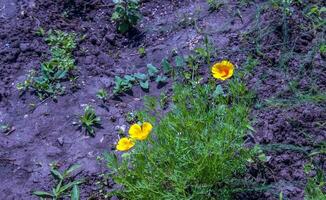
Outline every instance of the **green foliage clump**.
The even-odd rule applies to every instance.
[[[178,85],[174,86],[173,104],[170,112],[157,122],[158,116],[146,114],[139,115],[139,120],[148,121],[155,125],[150,139],[136,144],[131,151],[123,154],[120,160],[112,153],[106,156],[113,180],[123,187],[113,192],[124,199],[230,199],[233,192],[241,187],[240,181],[241,175],[245,172],[247,163],[253,155],[253,151],[245,147],[243,138],[251,128],[248,116],[252,102],[252,95],[239,80],[233,80],[229,82],[229,89],[222,93],[213,94],[216,89],[215,83],[204,85]],[[158,101],[150,101],[151,103],[145,105],[150,113],[155,113],[155,108]]]
[[[59,172],[56,166],[52,166],[51,169],[51,174],[56,181],[57,181],[57,185],[52,189],[52,193],[43,191],[34,191],[33,194],[37,196],[42,200],[43,199],[49,199],[56,200],[61,199],[67,196],[71,196],[70,197],[71,200],[79,200],[79,190],[78,185],[82,184],[83,182],[82,180],[68,181],[71,177],[71,173],[80,167],[80,165],[73,165],[62,173]],[[69,193],[71,190],[70,195]]]
[[[306,163],[304,167],[304,170],[308,178],[308,179],[305,190],[305,200],[322,200],[326,199],[326,195],[325,191],[326,181],[325,171],[323,169],[323,162],[318,162],[318,159],[313,159],[313,157],[318,156],[324,156],[326,153],[326,142],[324,141],[323,141],[318,144],[317,143],[317,148],[313,150],[314,151],[309,154],[310,160],[310,162]]]
[[[104,102],[107,101],[108,97],[108,94],[106,90],[102,88],[101,90],[100,88],[96,94],[96,97]]]
[[[305,199],[308,200],[321,200],[326,199],[326,194],[323,190],[326,184],[326,180],[325,175],[323,171],[319,169],[320,170],[317,170],[316,176],[308,178],[308,181],[305,190]]]
[[[274,8],[279,9],[285,14],[287,15],[291,15],[293,12],[293,8],[291,6],[293,2],[293,0],[271,0],[271,3]]]
[[[224,4],[224,2],[220,0],[207,0],[207,2],[209,6],[211,11],[219,10]]]
[[[324,17],[323,16],[326,11],[326,7],[320,7],[317,5],[315,5],[311,7],[305,16],[311,20],[314,29],[318,29],[324,27],[326,23],[326,21]]]
[[[142,89],[147,90],[149,89],[149,81],[154,79],[158,83],[164,83],[167,81],[167,77],[162,74],[160,76],[159,71],[159,69],[153,65],[148,63],[147,68],[147,72],[146,74],[142,73],[135,73],[130,75],[126,75],[122,77],[116,76],[115,77],[115,85],[113,91],[115,95],[121,94],[130,90],[134,85],[139,84]]]
[[[326,52],[326,44],[321,44],[319,48],[319,50],[321,54],[325,54]]]
[[[141,47],[138,49],[138,53],[140,57],[144,57],[146,55],[146,51],[145,47]]]
[[[24,82],[17,85],[17,89],[25,91],[31,88],[35,92],[40,99],[44,99],[48,97],[56,98],[57,95],[63,95],[65,88],[61,84],[61,82],[67,79],[71,71],[75,69],[74,61],[72,54],[73,50],[76,46],[76,35],[72,33],[67,33],[60,31],[49,31],[48,36],[45,40],[50,47],[51,55],[51,59],[48,61],[42,63],[39,71],[31,70],[27,76],[27,78]]]
[[[94,127],[100,126],[100,121],[101,121],[100,117],[97,116],[94,109],[91,106],[87,105],[84,110],[84,114],[81,116],[80,117],[80,123],[81,127],[84,127],[87,134],[88,134],[91,136],[95,136],[95,132]]]
[[[0,123],[0,133],[2,133],[6,135],[8,135],[15,130],[14,127],[7,123]]]
[[[113,13],[111,19],[117,23],[117,30],[121,33],[125,33],[135,26],[141,17],[141,14],[139,10],[138,0],[112,0],[115,4],[114,12]]]

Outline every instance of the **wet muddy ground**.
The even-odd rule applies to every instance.
[[[143,91],[138,85],[130,92],[117,99],[107,101],[105,110],[96,96],[97,89],[104,88],[111,92],[114,85],[114,76],[145,71],[148,62],[158,66],[164,57],[172,59],[176,50],[179,54],[186,54],[203,41],[203,37],[196,29],[194,24],[207,32],[217,50],[218,60],[225,58],[230,59],[240,68],[249,54],[253,53],[255,32],[251,33],[257,26],[257,7],[265,2],[261,1],[244,6],[232,1],[219,11],[209,12],[208,6],[204,0],[173,1],[167,0],[143,1],[141,8],[143,18],[138,26],[138,30],[124,36],[116,33],[115,26],[110,20],[114,4],[109,0],[76,1],[72,4],[63,1],[37,0],[0,0],[0,123],[12,126],[9,134],[0,133],[0,175],[2,182],[0,186],[0,199],[38,199],[30,194],[33,189],[49,190],[53,183],[49,174],[50,164],[55,162],[64,167],[77,163],[83,165],[77,177],[84,177],[88,182],[81,187],[82,200],[93,196],[98,199],[98,187],[95,183],[99,174],[104,173],[107,167],[96,160],[105,151],[114,150],[118,135],[117,126],[126,125],[125,114],[141,108],[144,95],[158,96],[162,91],[170,92],[172,81],[163,87],[158,87],[155,82],[151,82],[149,91]],[[278,149],[266,148],[266,154],[269,158],[264,167],[252,166],[248,174],[258,182],[273,186],[266,190],[242,198],[251,199],[278,199],[278,195],[281,190],[286,199],[303,199],[305,183],[307,178],[302,167],[309,161],[308,153],[317,148],[321,141],[326,140],[326,117],[325,102],[302,101],[298,103],[289,87],[291,81],[298,80],[297,91],[310,91],[312,85],[320,92],[325,93],[326,82],[325,57],[317,53],[308,66],[304,65],[305,73],[301,73],[301,56],[309,53],[315,41],[321,33],[302,31],[297,24],[304,23],[299,16],[292,16],[290,38],[296,41],[293,46],[295,52],[286,69],[275,66],[280,57],[281,47],[272,45],[282,42],[277,26],[277,14],[267,10],[261,16],[268,22],[274,20],[275,31],[261,40],[264,56],[256,55],[260,62],[247,78],[248,85],[258,96],[251,115],[255,131],[251,142]],[[82,40],[78,40],[78,46],[74,52],[80,89],[75,91],[69,90],[55,101],[48,99],[41,101],[35,96],[29,93],[21,95],[16,88],[16,84],[25,80],[28,70],[38,68],[41,62],[49,57],[49,49],[43,39],[34,33],[41,27],[45,30],[54,29],[77,33]],[[83,111],[85,104],[91,104],[102,119],[102,128],[97,129],[95,138],[86,136],[73,125]],[[283,105],[270,103],[272,98],[285,99],[290,103]],[[325,171],[325,155],[315,157]],[[139,47],[146,47],[146,55],[141,58],[137,52]],[[292,145],[302,150],[294,150],[283,145]],[[241,11],[241,16],[236,14]]]

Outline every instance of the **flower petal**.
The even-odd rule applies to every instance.
[[[223,59],[222,64],[229,69],[234,69],[234,65],[230,62],[226,60],[224,60]]]
[[[217,79],[223,80],[223,81],[229,78],[233,75],[234,69],[234,65],[230,62],[226,60],[224,60],[220,62],[213,65],[212,69],[211,69],[213,77]]]
[[[146,134],[146,138],[148,135],[151,131],[153,127],[149,122],[144,122],[142,125],[142,131],[145,136]]]
[[[117,146],[116,144],[116,149],[119,151],[126,151],[132,148],[135,144],[136,143],[132,140],[128,138],[124,137],[125,138],[122,138],[119,140]]]
[[[130,127],[129,132],[130,137],[136,139],[141,138],[142,133],[142,129],[140,125],[136,124],[134,124]]]
[[[213,72],[211,73],[218,73],[219,71],[219,63],[215,63],[217,64],[214,64],[211,71]]]

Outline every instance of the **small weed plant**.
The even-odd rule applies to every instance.
[[[318,29],[325,26],[326,22],[325,18],[322,16],[324,15],[326,11],[326,7],[320,7],[317,5],[313,5],[306,14],[305,16],[311,20],[312,24],[314,29]]]
[[[121,138],[117,146],[118,151],[126,151],[119,160],[115,153],[107,154],[108,166],[111,171],[110,175],[116,183],[122,185],[121,189],[117,189],[113,193],[124,199],[232,199],[232,193],[242,187],[239,180],[246,169],[247,162],[254,155],[254,151],[245,147],[243,138],[251,128],[248,117],[253,96],[246,88],[239,78],[227,82],[228,89],[223,88],[212,80],[206,85],[197,84],[187,85],[175,84],[172,98],[173,104],[170,110],[162,119],[156,109],[159,101],[151,101],[145,104],[145,110],[150,112],[142,112],[138,116],[139,122],[131,126],[129,132],[131,138]],[[215,65],[214,76],[223,79],[229,78],[233,73],[233,64],[224,61]],[[160,122],[155,121],[160,118]]]
[[[131,89],[135,80],[134,76],[126,75],[123,77],[115,76],[115,85],[113,89],[113,93],[116,94],[120,94],[125,92]]]
[[[140,57],[142,57],[146,56],[146,51],[145,47],[142,47],[138,48],[138,53]]]
[[[128,91],[132,89],[133,86],[139,84],[142,89],[147,90],[149,89],[149,82],[152,80],[158,83],[164,83],[166,82],[168,78],[162,73],[160,75],[160,72],[158,68],[152,64],[148,64],[147,67],[147,73],[136,73],[128,75],[124,75],[123,77],[116,76],[115,79],[115,85],[113,89],[113,93],[116,95],[121,94]]]
[[[81,117],[80,115],[80,126],[84,128],[85,128],[86,134],[90,135],[91,136],[95,136],[95,129],[93,128],[100,126],[101,118],[96,115],[95,111],[90,105],[86,105],[85,110],[84,108],[84,113]]]
[[[101,90],[100,88],[96,94],[96,97],[102,101],[103,103],[107,101],[108,99],[108,94],[106,90],[102,88]]]
[[[271,0],[271,4],[276,8],[281,10],[281,11],[287,15],[291,15],[293,12],[293,7],[292,9],[291,5],[293,2],[293,0]]]
[[[43,199],[48,199],[57,200],[62,199],[68,196],[70,196],[70,200],[79,200],[79,190],[78,185],[82,184],[83,182],[84,181],[80,180],[71,181],[71,175],[74,171],[80,167],[80,165],[73,165],[62,173],[61,174],[57,168],[58,167],[52,167],[51,172],[51,174],[56,181],[57,181],[57,185],[53,188],[51,192],[39,191],[34,191],[33,194],[37,196],[42,200]]]
[[[319,49],[320,54],[325,55],[326,53],[326,44],[324,43],[322,44],[320,44]]]
[[[305,199],[308,200],[322,200],[326,199],[326,194],[324,190],[323,192],[323,188],[324,188],[326,184],[325,173],[323,170],[319,169],[318,169],[315,176],[313,177],[309,177],[308,180],[305,190]]]
[[[130,29],[136,25],[141,17],[141,14],[139,10],[139,4],[138,0],[114,0],[112,1],[116,4],[115,5],[114,11],[111,18],[113,21],[117,23],[117,30],[121,33],[125,33],[129,31]]]
[[[305,200],[322,200],[326,199],[326,191],[325,193],[326,179],[325,172],[323,169],[323,162],[318,162],[318,159],[314,159],[314,157],[321,156],[321,159],[326,153],[326,142],[322,140],[322,142],[318,144],[316,149],[315,149],[309,154],[310,160],[304,167],[304,170],[308,178],[306,179],[308,179],[305,190]]]
[[[56,98],[56,96],[64,94],[65,89],[62,85],[61,82],[67,79],[74,68],[75,70],[74,60],[72,56],[72,50],[76,47],[75,34],[71,33],[67,33],[60,31],[50,31],[46,41],[50,47],[51,55],[52,58],[48,61],[42,63],[39,71],[31,70],[27,76],[27,79],[23,83],[19,83],[17,86],[18,89],[24,91],[31,89],[40,99],[44,99],[48,97]]]
[[[207,2],[210,8],[210,12],[211,11],[219,10],[224,4],[225,3],[221,0],[207,0]]]
[[[211,59],[212,57],[213,59],[213,52],[215,52],[215,50],[207,35],[205,35],[204,38],[204,45],[195,49],[195,55],[199,63],[200,62],[205,62],[210,65]]]

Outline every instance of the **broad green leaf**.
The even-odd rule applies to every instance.
[[[135,81],[135,77],[131,75],[125,75],[124,77],[125,81],[130,82]]]
[[[145,81],[141,81],[140,84],[141,88],[146,89],[146,90],[149,89],[149,81],[147,80]]]
[[[122,78],[118,76],[115,76],[115,82],[121,82],[122,80]]]
[[[198,55],[202,57],[206,57],[207,56],[207,52],[206,49],[202,48],[196,48],[195,51]]]
[[[326,7],[321,7],[323,8],[320,8],[319,12],[322,13],[322,12],[326,12]]]
[[[167,77],[163,75],[159,75],[159,77],[158,75],[155,81],[158,83],[163,83],[167,81]]]
[[[56,79],[61,79],[65,77],[67,72],[66,70],[60,70],[56,72],[54,76]]]
[[[213,93],[213,97],[218,97],[216,96],[224,95],[224,93],[223,89],[221,85],[217,85],[215,91]]]
[[[133,75],[136,79],[141,80],[146,80],[147,78],[146,74],[140,73],[136,73]]]
[[[75,184],[73,187],[72,191],[71,192],[71,200],[79,200],[80,198],[80,194],[79,190],[78,185]]]
[[[118,12],[114,12],[111,17],[111,20],[115,21],[116,20],[120,18],[120,16]]]
[[[63,178],[63,177],[59,171],[55,169],[51,169],[51,173],[55,179],[60,180],[64,179]]]
[[[163,67],[163,72],[166,74],[170,72],[172,68],[170,64],[166,58],[164,58],[161,63],[162,69]]]
[[[129,24],[126,23],[122,23],[118,25],[118,31],[122,33],[126,33],[129,29],[129,27],[130,29]]]
[[[177,56],[176,55],[175,60],[176,67],[183,67],[184,65],[184,60],[181,56]]]
[[[154,65],[150,64],[148,64],[147,67],[149,76],[152,77],[154,77],[159,71]]]

